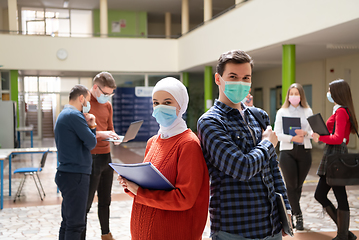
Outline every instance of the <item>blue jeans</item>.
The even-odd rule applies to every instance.
[[[85,228],[86,207],[88,195],[90,178],[89,174],[72,173],[57,171],[55,178],[55,181],[58,187],[61,192],[63,198],[61,212],[62,216],[62,220],[59,233],[59,240],[75,240],[80,239],[82,233]]]
[[[276,233],[273,237],[271,236],[266,237],[262,239],[252,239],[246,238],[236,234],[227,233],[227,232],[220,231],[215,233],[212,236],[212,240],[282,240],[282,231],[280,231],[277,235]]]

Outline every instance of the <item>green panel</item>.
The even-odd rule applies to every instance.
[[[136,12],[116,10],[108,10],[108,33],[110,37],[120,37],[118,36],[127,37],[147,37],[147,12]],[[94,24],[94,35],[100,36],[100,13],[99,9],[93,10]],[[112,32],[112,22],[120,22],[125,20],[125,26],[120,28],[120,32]]]
[[[94,36],[99,36],[100,32],[100,14],[99,9],[95,9],[94,11],[93,9],[93,28]]]
[[[189,73],[187,72],[183,72],[182,75],[183,83],[188,89],[189,85]]]
[[[296,67],[296,62],[295,57],[296,59],[295,45],[283,45],[282,66],[282,103],[283,103],[286,96],[287,91],[291,84],[295,83]]]
[[[138,26],[139,24],[138,31],[138,35],[142,36],[147,37],[148,32],[147,31],[148,27],[147,29],[147,12],[139,12],[137,13],[138,17]]]
[[[213,92],[213,84],[212,67],[210,66],[205,66],[204,83],[204,107],[205,111],[209,110],[209,107],[207,107],[207,100],[209,100],[213,101],[212,90]]]
[[[19,111],[18,94],[18,70],[10,70],[10,97],[11,101],[15,101],[16,102],[17,110],[17,127],[19,127]]]

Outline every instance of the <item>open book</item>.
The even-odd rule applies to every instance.
[[[135,183],[143,188],[157,190],[171,190],[175,188],[160,171],[153,165],[149,162],[145,162],[147,163],[128,164],[108,163],[118,174],[126,179]]]

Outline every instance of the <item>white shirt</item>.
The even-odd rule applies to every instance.
[[[280,151],[285,150],[289,150],[293,149],[293,143],[291,142],[292,136],[288,134],[284,134],[283,131],[282,121],[282,117],[299,117],[300,119],[301,125],[301,129],[307,132],[308,134],[304,138],[304,142],[303,142],[305,150],[306,149],[311,149],[312,145],[310,139],[312,138],[311,136],[313,132],[306,118],[312,115],[313,115],[312,109],[310,108],[304,108],[300,105],[296,108],[291,105],[287,108],[283,108],[279,109],[277,113],[275,122],[274,131],[276,134],[280,143]]]

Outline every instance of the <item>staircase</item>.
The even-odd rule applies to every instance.
[[[42,138],[52,138],[54,137],[53,126],[53,119],[52,100],[51,96],[43,94],[41,97],[42,103]],[[28,105],[28,109],[26,113],[26,118],[25,122],[26,126],[33,125],[34,129],[33,132],[34,136],[38,135],[38,125],[37,104],[37,96],[32,99],[31,99],[34,104],[33,105],[29,104]],[[27,136],[31,135],[27,132]]]

